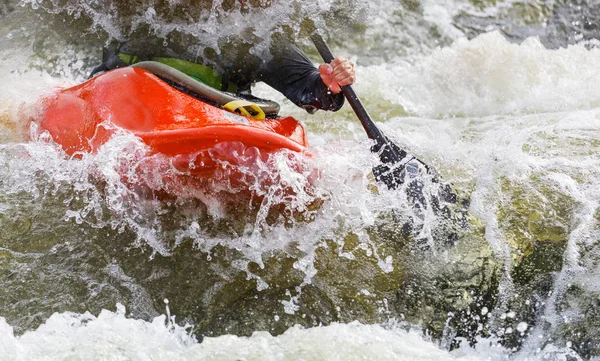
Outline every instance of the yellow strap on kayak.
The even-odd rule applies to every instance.
[[[248,116],[258,120],[265,120],[265,114],[263,110],[256,104],[245,100],[236,100],[228,103],[222,106],[223,109],[242,115]]]

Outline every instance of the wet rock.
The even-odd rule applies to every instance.
[[[406,259],[407,281],[397,290],[397,298],[394,305],[397,313],[413,324],[421,324],[426,333],[450,346],[454,345],[456,337],[463,337],[473,342],[477,336],[487,335],[488,316],[484,310],[493,309],[497,300],[499,267],[491,248],[483,236],[483,228],[473,224],[473,229],[464,233],[454,242],[434,250],[412,250]]]
[[[105,252],[88,240],[86,230],[63,221],[61,209],[61,197],[40,198],[32,202],[30,197],[20,194],[2,197],[4,211],[0,215],[0,226],[3,230],[0,240],[0,282],[3,292],[0,293],[0,313],[14,328],[18,334],[36,327],[45,322],[52,313],[69,311],[83,313],[87,311],[97,313],[104,309],[113,309],[120,299],[129,300],[138,299],[137,316],[148,318],[159,314],[143,306],[143,293],[120,282],[115,282],[107,268],[111,261],[105,257]]]
[[[479,335],[485,334],[487,319],[481,310],[493,308],[496,300],[498,267],[490,247],[484,240],[482,227],[478,225],[465,229],[463,222],[439,222],[433,229],[433,246],[416,240],[420,227],[406,227],[406,218],[400,213],[382,216],[372,228],[356,231],[341,226],[339,238],[323,239],[308,249],[292,243],[285,249],[263,253],[259,260],[250,261],[237,249],[220,244],[205,252],[199,250],[191,238],[177,244],[168,255],[157,254],[145,244],[124,251],[120,240],[97,239],[97,244],[107,252],[126,277],[149,294],[156,311],[164,307],[163,299],[168,299],[170,309],[180,323],[189,322],[198,336],[213,336],[229,333],[248,335],[258,330],[279,334],[294,325],[310,327],[338,322],[380,323],[394,319],[422,325],[424,330],[437,339],[447,339],[449,344],[457,337],[467,337],[472,340]],[[177,224],[171,215],[163,220],[167,224]],[[209,228],[216,226],[207,219],[201,226]],[[217,226],[212,232],[221,232],[229,227]],[[135,312],[135,303],[130,300],[126,305]]]
[[[15,7],[14,8],[15,5],[9,0],[3,0],[1,1],[0,2],[0,17],[1,17],[8,14],[13,11],[14,11]]]
[[[600,356],[600,297],[600,291],[594,283],[598,276],[600,261],[600,249],[597,241],[600,236],[600,212],[596,209],[592,209],[588,219],[585,215],[576,220],[577,229],[572,231],[569,241],[570,248],[566,251],[560,272],[554,274],[552,287],[545,302],[544,313],[540,323],[540,328],[543,332],[543,344],[554,344],[572,348],[582,357],[586,359],[593,359]]]
[[[598,24],[600,20],[600,5],[595,1],[580,0],[572,1],[561,0],[554,3],[552,9],[552,14],[548,17],[546,30],[544,35],[541,39],[545,45],[551,48],[565,47],[569,45],[576,44],[584,41],[597,40],[594,46],[598,46],[597,41],[600,37],[600,28]]]
[[[562,190],[557,183],[534,176],[529,182],[517,182],[506,179],[502,181],[497,213],[499,226],[510,249],[509,279],[504,278],[504,285],[510,289],[504,299],[504,305],[496,311],[497,315],[494,327],[494,333],[499,336],[508,347],[519,347],[533,328],[539,322],[538,317],[547,305],[545,301],[554,287],[555,275],[563,266],[565,250],[568,244],[573,220],[574,200]],[[518,327],[524,321],[529,327],[522,332],[517,332]]]

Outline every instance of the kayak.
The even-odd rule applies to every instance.
[[[150,148],[150,154],[161,154],[171,160],[171,164],[179,171],[195,177],[211,177],[223,161],[234,163],[240,152],[240,144],[244,149],[263,156],[282,150],[300,153],[305,151],[308,145],[305,129],[295,118],[276,115],[280,107],[275,103],[253,98],[249,100],[215,90],[180,72],[163,64],[151,62],[145,62],[138,65],[115,69],[101,74],[77,86],[60,90],[44,101],[44,110],[39,124],[67,154],[77,157],[84,153],[96,153],[118,130],[125,130],[140,138]],[[219,152],[210,152],[217,147]]]

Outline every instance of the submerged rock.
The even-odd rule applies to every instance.
[[[181,220],[190,221],[180,212],[166,212],[158,219],[164,226],[162,236],[172,240],[169,252],[162,254],[143,242],[123,253],[122,239],[97,238],[95,243],[106,252],[114,267],[122,271],[123,279],[131,280],[148,294],[157,311],[164,307],[163,299],[168,299],[170,309],[179,321],[191,323],[197,336],[213,336],[229,333],[247,336],[260,329],[278,335],[294,325],[309,327],[339,322],[383,323],[392,320],[400,320],[412,325],[421,324],[426,332],[437,339],[443,339],[450,345],[456,337],[467,337],[470,341],[487,332],[487,318],[480,310],[493,308],[497,298],[498,267],[491,248],[483,236],[483,228],[473,220],[469,223],[464,209],[454,213],[455,218],[444,218],[424,211],[428,208],[421,203],[420,211],[405,213],[401,210],[380,215],[372,227],[345,225],[342,219],[336,223],[338,228],[326,233],[331,236],[308,241],[301,239],[276,249],[251,244],[269,242],[268,233],[255,240],[236,225],[236,219],[245,223],[244,211],[232,219],[216,221],[209,217],[197,220],[206,238],[221,240],[210,246],[198,239],[199,233],[174,240],[169,228],[176,229]],[[449,208],[438,205],[435,212],[449,212]],[[131,309],[137,307],[134,301],[124,302]],[[291,223],[291,231],[303,223]],[[248,253],[247,247],[259,247],[252,252]],[[241,236],[231,238],[231,230]]]
[[[547,301],[540,328],[543,332],[543,344],[558,344],[571,348],[586,359],[593,359],[600,356],[600,291],[594,281],[598,276],[600,257],[600,252],[597,241],[600,237],[600,219],[598,209],[588,209],[588,213],[580,213],[578,219],[574,220],[575,228],[569,236],[569,244],[565,254],[560,272],[556,272],[553,277],[554,283],[551,295]]]
[[[397,237],[390,238],[390,230],[379,232],[374,228],[369,235],[346,234],[342,239],[323,240],[316,245],[312,255],[293,247],[261,255],[261,264],[248,262],[239,251],[220,245],[213,248],[209,254],[198,251],[191,241],[182,243],[168,256],[155,255],[148,259],[151,250],[143,246],[124,253],[115,245],[103,248],[115,251],[110,256],[128,278],[134,279],[151,296],[156,309],[163,307],[163,299],[168,299],[171,310],[181,322],[188,322],[194,325],[195,334],[213,336],[228,333],[248,335],[259,329],[279,334],[296,324],[309,327],[339,322],[381,323],[395,318],[415,324],[421,323],[427,331],[438,339],[450,325],[454,331],[452,336],[475,337],[486,320],[470,316],[485,307],[492,309],[495,299],[497,267],[490,248],[481,237],[467,236],[456,241],[456,245],[437,249],[433,256],[430,250],[406,241],[400,231]]]
[[[486,228],[490,226],[468,214],[460,202],[454,210],[444,199],[433,208],[432,198],[423,198],[416,212],[414,198],[400,203],[397,209],[377,212],[372,223],[346,222],[343,211],[332,217],[326,213],[332,209],[327,198],[305,209],[309,216],[275,217],[259,205],[228,206],[225,218],[214,218],[198,200],[123,199],[131,190],[116,194],[102,193],[117,185],[78,183],[65,187],[49,188],[43,175],[39,192],[8,195],[0,201],[4,208],[0,223],[5,231],[0,237],[0,268],[5,275],[0,305],[3,314],[18,333],[38,326],[55,311],[98,312],[103,308],[113,309],[118,302],[124,304],[132,317],[148,319],[165,312],[165,298],[177,322],[192,324],[197,337],[226,334],[249,335],[261,329],[279,335],[294,325],[309,327],[339,322],[383,323],[400,320],[410,327],[418,327],[447,347],[455,347],[460,337],[474,343],[478,336],[498,336],[506,346],[517,347],[541,322],[537,319],[554,284],[554,274],[562,269],[563,256],[570,235],[574,202],[558,185],[540,176],[524,182],[503,179],[496,203],[497,228],[508,251],[505,255],[492,246]],[[594,303],[574,288],[564,291],[556,304],[559,309],[576,309],[574,301],[594,312]],[[598,328],[583,319],[567,326],[565,334],[571,335],[584,330],[592,336]],[[388,191],[378,190],[368,196],[389,197]],[[572,337],[582,349],[589,338]],[[101,201],[103,194],[114,203]]]
[[[479,227],[464,229],[465,220],[446,219],[428,211],[431,199],[420,199],[420,211],[412,212],[411,207],[378,214],[373,224],[351,224],[343,219],[343,211],[337,218],[327,216],[328,200],[309,203],[300,216],[293,209],[291,219],[268,215],[281,208],[275,203],[268,210],[253,204],[226,207],[226,219],[209,215],[207,207],[197,200],[143,199],[122,184],[102,183],[93,185],[84,179],[55,185],[49,170],[32,183],[39,189],[20,198],[14,195],[2,200],[8,215],[0,220],[6,232],[1,241],[0,267],[6,271],[4,296],[0,297],[2,314],[20,332],[36,327],[56,311],[98,312],[103,308],[113,309],[118,302],[125,305],[132,317],[148,319],[165,312],[165,298],[178,322],[192,324],[197,336],[229,334],[248,335],[258,330],[279,334],[296,324],[309,327],[339,322],[383,323],[389,320],[401,320],[409,324],[419,324],[435,338],[474,337],[480,333],[484,319],[470,317],[483,307],[492,308],[495,298],[497,265]],[[435,212],[448,209],[436,204]],[[306,227],[305,231],[295,238],[294,233]],[[329,220],[319,224],[321,216]]]
[[[503,179],[500,188],[501,192],[497,204],[497,215],[499,227],[509,248],[510,262],[505,265],[504,287],[508,292],[503,297],[503,304],[497,309],[493,328],[495,333],[505,345],[515,348],[519,347],[539,322],[539,315],[544,312],[548,296],[552,293],[556,273],[562,270],[565,251],[569,241],[575,203],[574,199],[565,193],[556,182],[539,176],[533,176],[525,182]],[[527,324],[525,329],[518,325]]]

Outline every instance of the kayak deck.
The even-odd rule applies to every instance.
[[[110,71],[77,86],[59,91],[56,95],[46,100],[45,111],[40,124],[69,155],[78,152],[94,152],[110,138],[117,128],[125,129],[140,137],[154,152],[172,156],[194,153],[209,149],[222,142],[240,142],[249,147],[255,147],[264,153],[284,149],[300,152],[307,147],[307,139],[303,127],[292,116],[260,120],[227,111],[206,103],[172,87],[147,70],[133,67],[126,67]]]

